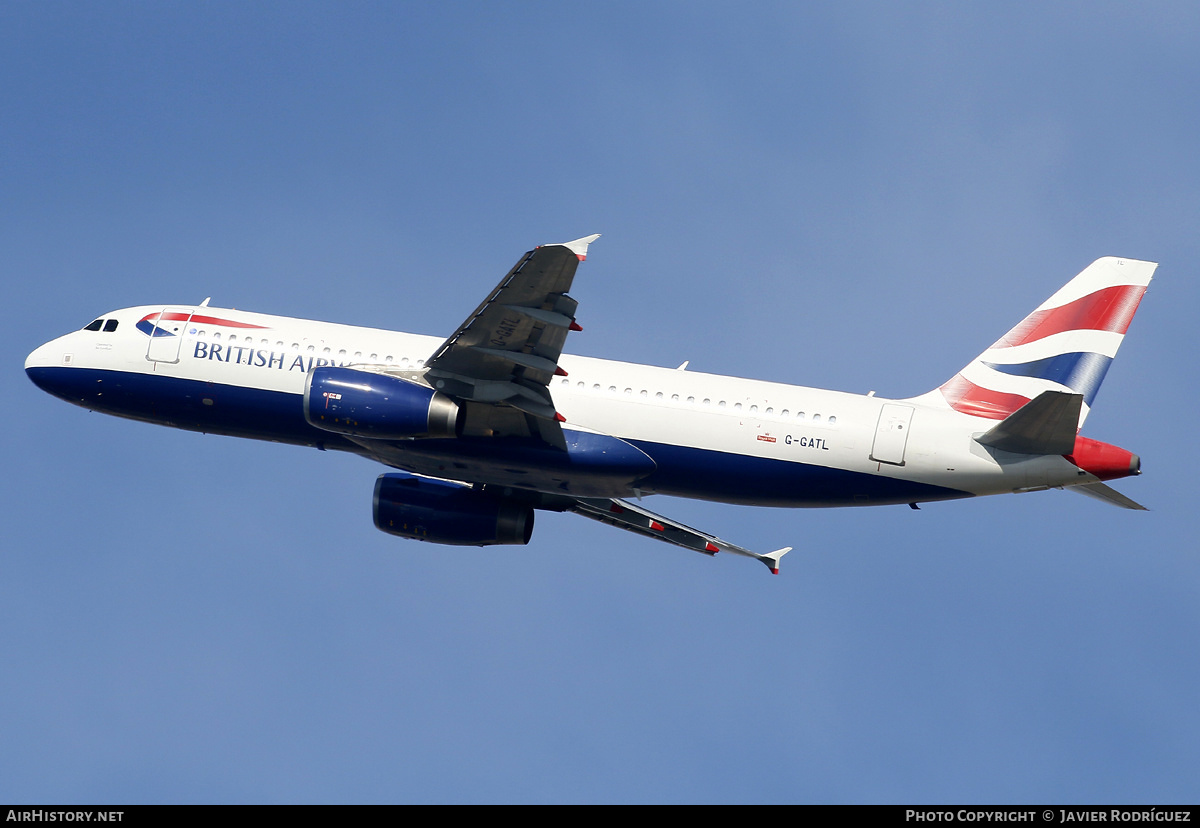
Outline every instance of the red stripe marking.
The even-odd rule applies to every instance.
[[[938,389],[953,409],[965,414],[999,420],[1005,418],[1030,401],[1027,397],[1015,394],[990,390],[977,385],[964,378],[960,373]]]
[[[706,551],[713,553],[719,552],[719,548],[710,542],[706,542]]]
[[[1042,339],[1057,333],[1073,330],[1096,330],[1125,334],[1147,287],[1139,285],[1125,285],[1102,289],[1060,307],[1033,312],[991,347],[1013,347]]]
[[[651,520],[650,527],[652,530],[659,531],[664,531],[664,526],[656,521]]]
[[[150,313],[140,321],[148,321],[155,318],[161,321],[191,321],[200,324],[209,324],[229,327],[262,329],[266,326],[262,326],[202,315],[190,315],[183,313],[174,312],[160,314]]]

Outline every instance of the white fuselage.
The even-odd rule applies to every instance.
[[[901,401],[688,371],[565,355],[558,362],[567,375],[554,378],[549,390],[567,429],[612,436],[638,447],[658,466],[653,475],[621,485],[625,493],[668,493],[705,499],[787,506],[860,505],[913,502],[1064,486],[1095,480],[1061,456],[1018,455],[987,449],[973,439],[995,422],[953,411],[935,393]],[[182,318],[170,335],[151,336],[137,324],[165,310],[161,305],[118,310],[102,317],[114,330],[82,330],[57,338],[34,351],[25,363],[32,379],[48,391],[87,408],[188,429],[373,453],[303,424],[300,405],[308,372],[321,365],[360,366],[419,375],[441,338],[232,310],[180,305],[165,308]],[[398,461],[403,445],[383,462],[455,480],[453,465]],[[438,457],[452,458],[456,450],[451,439],[436,442]],[[521,478],[500,477],[489,481],[520,486]],[[292,401],[295,417],[280,416]],[[584,483],[573,493],[590,495]]]

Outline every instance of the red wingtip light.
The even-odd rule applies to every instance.
[[[561,376],[565,377],[569,376],[567,372],[559,366],[556,366],[555,373],[556,376]]]
[[[561,413],[555,412],[555,417],[556,421],[560,422],[566,422],[566,419]]]
[[[713,553],[719,552],[719,548],[710,542],[706,542],[706,551]]]
[[[652,520],[650,524],[650,529],[657,531],[664,531],[665,527],[661,524],[656,521]]]
[[[583,331],[582,327],[574,320],[571,321],[569,325],[569,330],[574,331]]]

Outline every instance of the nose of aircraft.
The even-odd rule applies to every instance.
[[[60,383],[56,381],[56,375],[72,365],[72,354],[65,337],[60,337],[38,347],[28,355],[25,361],[25,371],[32,382],[43,390],[56,396],[62,396],[59,389]]]
[[[53,343],[46,343],[32,351],[27,357],[25,361],[25,368],[27,372],[40,367],[45,367],[51,364],[50,347]]]

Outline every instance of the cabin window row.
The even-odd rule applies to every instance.
[[[754,403],[745,406],[741,401],[730,404],[725,400],[718,399],[715,403],[711,397],[703,397],[698,400],[695,396],[682,397],[678,394],[669,394],[669,401],[676,404],[708,406],[739,412],[744,410],[750,414],[782,418],[807,419],[814,423],[824,422],[829,425],[836,425],[837,418],[834,414],[823,418],[821,413],[809,413],[805,411],[782,408],[777,411],[775,406],[761,405]],[[661,402],[668,402],[668,395],[662,391],[655,391],[652,399]],[[637,392],[638,397],[647,400],[651,399],[651,392],[645,388]],[[593,392],[604,393],[605,389],[600,383],[592,383],[591,388]],[[577,390],[587,390],[587,383],[578,380],[575,385]],[[611,385],[606,388],[608,394],[616,394],[620,391],[617,386]],[[627,396],[634,396],[634,388],[626,387],[622,393]],[[564,386],[570,386],[570,380],[563,379],[559,383]]]

